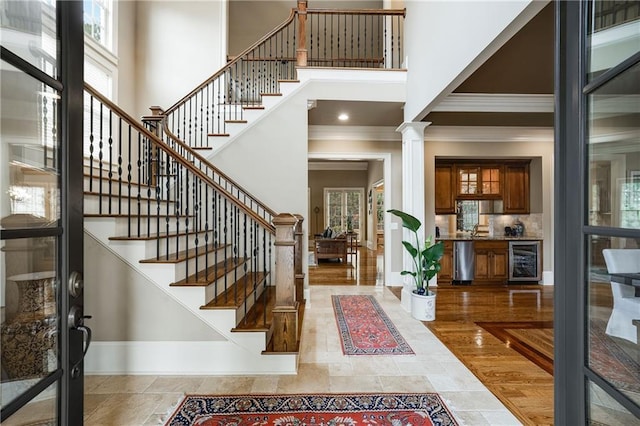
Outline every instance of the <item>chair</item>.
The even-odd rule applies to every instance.
[[[635,297],[635,287],[611,281],[611,285],[613,296],[613,309],[606,328],[606,334],[631,341],[637,344],[638,340],[637,330],[632,321],[640,318],[640,297]],[[604,249],[603,254],[607,268],[609,273],[635,273],[640,272],[640,249]]]

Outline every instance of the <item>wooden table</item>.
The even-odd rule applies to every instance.
[[[635,296],[640,298],[640,271],[635,273],[610,273],[611,281],[618,283],[635,287]]]

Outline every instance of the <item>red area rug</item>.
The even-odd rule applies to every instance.
[[[375,425],[380,426],[412,425],[417,426],[448,425],[457,425],[456,421],[438,394],[432,393],[423,394],[343,394],[268,395],[210,396],[191,395],[186,397],[167,421],[166,426],[231,426],[250,425],[273,426],[333,426]]]
[[[339,331],[342,342],[343,351],[344,355],[395,355],[414,354],[412,349],[401,335],[373,296],[365,295],[339,295],[331,297]]]

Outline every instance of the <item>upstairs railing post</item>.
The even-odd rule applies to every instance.
[[[307,0],[298,0],[298,35],[297,59],[297,66],[307,66],[307,59],[306,36],[307,5]]]
[[[162,122],[165,116],[162,108],[158,106],[150,106],[151,115],[142,117],[142,120],[148,130],[162,140]],[[148,171],[149,175],[147,180],[151,186],[155,186],[157,182],[157,178],[159,171],[160,164],[159,163],[159,158],[158,147],[149,150],[154,153],[149,157]],[[141,152],[139,155],[142,157]]]
[[[303,259],[303,231],[302,226],[304,219],[302,215],[296,214],[295,216],[298,220],[295,227],[294,234],[295,238],[294,259],[295,286],[296,290],[296,301],[301,302],[305,299],[303,293],[304,289],[304,280],[305,276],[303,272],[303,267],[302,263]]]
[[[275,254],[275,267],[276,299],[273,311],[273,351],[278,352],[293,352],[298,350],[298,313],[299,303],[296,299],[296,293],[294,265],[295,241],[294,233],[298,220],[293,214],[283,213],[274,217],[273,222],[276,229]]]

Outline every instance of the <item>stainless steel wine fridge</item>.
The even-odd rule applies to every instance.
[[[542,278],[542,266],[541,245],[541,241],[509,241],[509,282],[539,282]]]

